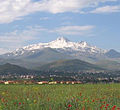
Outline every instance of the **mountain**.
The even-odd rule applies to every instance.
[[[110,58],[120,58],[120,53],[113,49],[110,50],[104,54]]]
[[[29,70],[25,68],[15,65],[14,65],[7,63],[3,65],[0,65],[0,74],[10,74],[8,73],[13,74],[25,74],[29,73]]]
[[[41,43],[30,45],[17,49],[12,52],[7,53],[2,55],[0,55],[0,64],[10,63],[13,64],[25,67],[29,69],[36,69],[36,67],[44,65],[48,63],[50,63],[59,60],[66,60],[77,59],[91,63],[93,63],[93,64],[100,61],[107,60],[111,60],[120,61],[120,53],[114,50],[106,50],[95,47],[97,46],[92,46],[86,42],[83,41],[79,42],[73,42],[63,37],[60,37],[53,41],[46,43]]]
[[[10,53],[4,54],[3,57],[12,58],[17,58],[29,56],[35,54],[37,53],[35,52],[41,51],[46,48],[50,48],[55,50],[61,53],[67,53],[73,55],[87,53],[88,55],[88,53],[92,55],[99,54],[104,54],[105,52],[105,50],[100,49],[95,46],[91,46],[88,44],[86,44],[88,43],[83,41],[79,42],[72,42],[66,39],[66,38],[61,37],[59,38],[58,38],[54,41],[47,43],[43,43],[35,44],[23,47],[24,48],[17,49],[14,51]]]
[[[17,75],[20,74],[18,75],[22,74],[20,75],[27,74],[32,74],[41,73],[41,71],[60,71],[69,72],[73,72],[88,71],[100,71],[105,69],[102,69],[102,68],[86,62],[79,60],[75,59],[73,60],[61,60],[54,62],[46,64],[37,68],[37,71],[35,71],[31,69],[27,69],[20,66],[14,65],[9,63],[3,64],[5,65],[0,65],[0,74],[4,75],[7,74],[15,74]]]
[[[60,54],[60,57],[63,56],[71,57],[81,59],[87,57],[88,59],[92,59],[92,60],[96,58],[97,57],[103,56],[103,55],[105,52],[105,50],[100,49],[95,46],[92,46],[88,44],[89,43],[83,41],[79,42],[72,42],[67,39],[63,37],[60,37],[53,41],[48,43],[43,43],[35,44],[23,47],[23,48],[16,49],[15,51],[8,53],[5,54],[0,56],[0,58],[11,59],[23,59],[23,58],[27,59],[32,57],[36,58],[37,62],[38,60],[37,58],[42,56],[44,52],[46,54],[45,56],[49,53],[53,54],[51,53],[57,54],[57,58],[58,58],[57,60],[61,59],[59,57]],[[48,55],[47,58],[49,57]]]
[[[40,67],[37,69],[44,71],[65,71],[69,72],[67,71],[72,72],[77,72],[84,71],[88,71],[97,70],[95,71],[100,70],[105,70],[95,65],[88,63],[87,62],[76,59],[73,60],[62,60],[47,64]]]
[[[35,69],[38,65],[41,66],[41,65],[49,63],[54,61],[66,59],[74,59],[69,55],[65,55],[67,54],[61,53],[59,52],[54,49],[50,48],[45,48],[43,49],[38,50],[34,50],[35,51],[34,53],[32,52],[33,50],[27,51],[24,51],[24,55],[19,55],[15,56],[13,52],[11,53],[9,53],[4,55],[3,54],[4,58],[2,58],[0,64],[10,63],[13,64],[25,67],[29,69]],[[9,58],[8,56],[9,54]]]
[[[97,61],[96,65],[102,68],[105,68],[109,70],[120,70],[120,63],[116,62],[118,61],[106,60],[102,60],[98,62]]]

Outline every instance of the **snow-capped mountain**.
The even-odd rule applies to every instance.
[[[47,43],[42,43],[31,45],[24,47],[22,48],[25,50],[33,50],[46,48],[50,47],[48,48],[59,49],[67,50],[68,48],[75,51],[87,52],[96,53],[104,53],[105,51],[94,46],[91,46],[87,44],[88,43],[83,41],[79,42],[72,42],[67,39],[63,37],[60,37],[55,40],[51,42]]]
[[[35,68],[41,65],[42,65],[56,61],[60,60],[64,60],[79,59],[83,61],[89,62],[90,63],[94,63],[94,64],[100,61],[106,61],[104,60],[113,61],[119,61],[120,63],[120,53],[112,50],[108,51],[103,49],[97,48],[96,46],[92,46],[86,42],[83,41],[79,42],[74,42],[70,41],[67,39],[63,37],[60,37],[53,41],[46,43],[42,43],[25,46],[25,47],[17,49],[15,51],[1,55],[0,56],[0,64],[10,63],[13,64],[21,66],[28,68]],[[113,65],[112,66],[113,68]]]
[[[83,41],[79,42],[74,42],[70,41],[67,39],[63,37],[60,37],[55,40],[48,43],[42,43],[30,45],[26,46],[22,48],[17,49],[14,51],[10,53],[8,53],[5,55],[9,57],[12,56],[21,56],[27,53],[28,55],[28,53],[30,54],[34,54],[37,50],[37,52],[46,48],[50,48],[54,49],[59,52],[62,53],[68,54],[73,56],[76,55],[80,55],[84,54],[88,55],[86,54],[95,55],[100,54],[100,55],[105,53],[107,51],[105,50],[100,49],[95,46],[92,46],[88,44],[89,43]]]

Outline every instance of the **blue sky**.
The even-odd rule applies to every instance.
[[[94,45],[100,48],[107,49],[115,49],[120,52],[120,42],[119,44],[120,38],[120,0],[10,0],[0,0],[0,8],[1,6],[0,13],[0,54],[15,50],[17,48],[23,47],[23,46],[41,42],[48,42],[54,40],[58,37],[62,36],[68,38],[69,40],[78,42],[79,41],[85,41],[92,45]]]

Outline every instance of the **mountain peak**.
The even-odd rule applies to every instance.
[[[89,44],[88,43],[84,41],[81,41],[80,43],[85,46]]]
[[[119,52],[113,49],[111,49],[107,52],[110,53],[119,53]]]
[[[112,49],[110,49],[109,52],[118,52],[116,50]]]
[[[59,37],[55,40],[57,41],[61,41],[65,42],[69,41],[67,38],[63,37]]]
[[[113,49],[109,50],[106,54],[108,57],[113,58],[120,58],[120,53]]]

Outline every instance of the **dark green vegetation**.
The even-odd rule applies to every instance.
[[[54,81],[80,81],[83,83],[102,83],[100,82],[108,83],[112,82],[119,83],[120,81],[120,71],[108,71],[101,68],[95,65],[79,60],[62,60],[55,62],[47,64],[43,66],[41,66],[37,68],[38,70],[27,69],[16,65],[10,64],[8,63],[0,66],[0,80],[6,81],[7,80],[26,80],[43,81],[51,81],[51,77],[52,79],[53,77]],[[29,78],[28,76],[29,74]]]
[[[91,70],[105,70],[95,65],[91,64],[87,62],[76,59],[73,60],[62,60],[47,64],[40,67],[39,70],[46,71],[57,71],[55,70],[60,71],[64,71],[77,72]]]
[[[106,68],[108,70],[120,70],[120,63],[118,63],[117,61],[103,60],[102,60],[98,62],[97,61],[96,65],[102,68]]]
[[[14,65],[7,63],[8,64],[0,65],[0,74],[13,74],[11,73],[16,74],[14,73],[19,74],[25,74],[30,72],[30,70],[28,70],[25,68],[15,65]]]
[[[77,72],[91,70],[97,70],[95,71],[99,70],[103,70],[103,69],[99,67],[89,63],[79,60],[75,59],[77,60],[62,60],[55,62],[51,63],[41,66],[37,67],[37,70],[42,71],[49,71],[47,70],[52,71],[63,71],[68,72],[66,71],[73,72]],[[19,74],[19,73],[23,74],[27,73],[25,74],[31,73],[35,73],[38,71],[27,69],[22,67],[7,63],[8,64],[1,65],[0,68],[0,72],[1,74],[5,73],[4,74],[11,73],[15,74],[13,73]]]
[[[1,97],[0,104],[0,110],[107,110],[105,109],[112,110],[119,110],[120,108],[120,84],[99,84],[95,85],[89,84],[79,85],[68,85],[62,84],[60,85],[0,85],[0,99]]]

